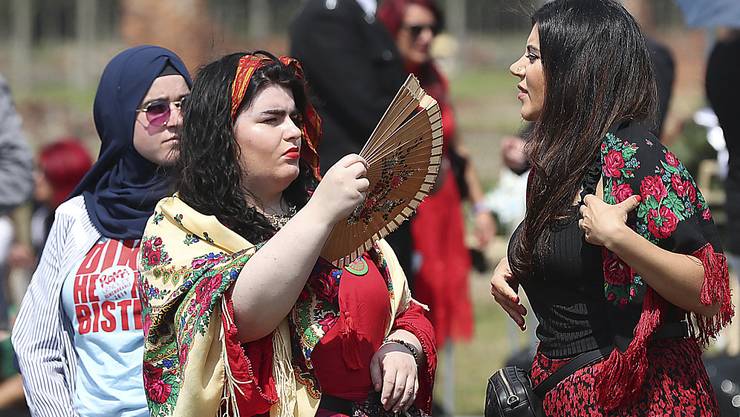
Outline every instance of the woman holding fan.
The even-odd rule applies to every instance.
[[[282,416],[382,415],[382,411],[428,410],[436,361],[432,330],[421,306],[413,300],[393,252],[384,241],[340,270],[318,256],[335,224],[346,217],[364,198],[368,185],[364,159],[350,154],[331,167],[319,183],[317,149],[321,124],[307,98],[302,69],[295,59],[260,52],[252,54],[234,53],[204,66],[198,74],[186,113],[177,166],[176,196],[161,200],[147,226],[141,257],[143,290],[145,301],[145,382],[152,416],[233,414],[252,415],[270,412]]]

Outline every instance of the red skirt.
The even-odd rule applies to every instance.
[[[697,343],[693,339],[661,340],[650,345],[648,349],[648,370],[640,397],[636,402],[609,412],[604,411],[595,401],[594,375],[600,371],[602,362],[582,369],[565,379],[547,394],[543,400],[543,407],[546,414],[551,417],[596,417],[607,416],[611,417],[654,416],[688,416],[703,417],[720,416],[718,404],[701,359],[701,351]],[[533,385],[538,384],[566,363],[569,359],[550,359],[538,352],[534,359],[531,375]]]
[[[441,347],[450,339],[457,341],[470,340],[473,332],[473,314],[469,291],[469,274],[471,267],[470,255],[464,240],[465,228],[459,192],[453,175],[448,174],[440,188],[436,193],[425,198],[412,219],[411,227],[414,249],[421,257],[421,266],[414,277],[412,292],[414,298],[429,306],[428,316],[434,328],[437,346]]]

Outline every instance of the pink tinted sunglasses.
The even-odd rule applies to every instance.
[[[170,101],[166,99],[158,99],[150,102],[135,110],[138,112],[145,112],[147,120],[152,126],[159,127],[166,126],[169,121],[171,113],[171,105],[174,105],[176,109],[181,110],[183,105],[190,96],[184,96],[175,101]]]

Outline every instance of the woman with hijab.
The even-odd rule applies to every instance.
[[[139,46],[125,50],[112,59],[103,72],[94,103],[94,120],[101,143],[99,159],[71,194],[70,199],[59,206],[44,251],[20,309],[13,334],[13,343],[18,357],[30,409],[34,416],[148,416],[142,376],[143,336],[136,261],[143,229],[158,200],[168,194],[170,186],[163,169],[174,162],[182,119],[180,109],[190,90],[191,81],[185,65],[174,52],[155,46]]]

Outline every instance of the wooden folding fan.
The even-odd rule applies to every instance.
[[[359,154],[368,162],[367,177],[370,183],[366,199],[347,219],[338,223],[333,230],[322,252],[322,256],[339,267],[351,262],[373,246],[374,242],[385,237],[411,216],[415,210],[434,185],[441,161],[443,140],[440,109],[436,101],[425,93],[414,76],[409,75]]]

